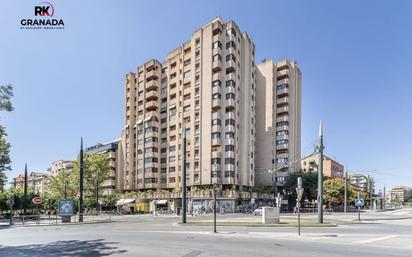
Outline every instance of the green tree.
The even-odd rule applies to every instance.
[[[116,206],[116,204],[120,197],[116,194],[107,194],[109,195],[105,195],[103,199],[103,207],[109,209],[114,209]]]
[[[11,160],[9,156],[10,150],[11,145],[7,142],[5,138],[7,135],[5,131],[5,127],[0,124],[0,191],[3,192],[5,183],[7,182],[6,171],[8,171],[12,168],[10,166]],[[12,96],[13,98],[13,88],[11,84],[5,85],[0,85],[0,111],[5,111],[9,112],[13,111],[13,107],[11,101]]]
[[[64,199],[65,195],[65,193],[67,194],[66,198],[69,199],[73,199],[78,191],[78,188],[75,188],[75,184],[73,180],[74,179],[74,175],[72,173],[61,170],[57,174],[50,179],[48,186],[50,191],[54,198],[59,199]]]
[[[302,186],[304,189],[302,200],[310,200],[308,201],[315,200],[317,197],[317,173],[309,172],[311,173],[305,173],[300,171],[295,173],[290,174],[289,178],[285,184],[284,188],[286,192],[286,198],[287,198],[290,205],[293,206],[296,204],[297,193],[296,192],[297,182],[297,178],[300,177],[302,178]]]
[[[85,196],[84,205],[86,207],[95,207],[96,203],[96,193],[98,189],[99,196],[102,196],[102,186],[105,180],[107,180],[109,176],[111,168],[108,158],[108,154],[94,153],[90,154],[84,154],[84,198]],[[79,160],[76,160],[72,174],[71,180],[76,190],[79,190],[79,185],[80,165]]]
[[[343,179],[335,178],[328,178],[324,180],[323,185],[324,192],[323,193],[324,197],[324,201],[327,202],[331,203],[333,205],[343,205],[344,199],[344,187],[345,187]]]

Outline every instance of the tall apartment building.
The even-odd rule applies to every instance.
[[[102,154],[106,154],[109,162],[110,168],[108,179],[103,182],[102,188],[103,194],[111,194],[117,192],[119,188],[122,188],[122,179],[118,180],[118,176],[123,174],[121,173],[123,163],[121,154],[123,152],[119,149],[120,139],[113,141],[101,144],[97,144],[93,146],[85,148],[85,154],[97,153]]]
[[[412,199],[412,188],[404,186],[395,186],[395,187],[391,189],[390,196],[391,201],[395,204],[405,204],[405,202],[411,199]]]
[[[295,62],[287,60],[276,62],[269,60],[265,60],[257,66],[256,113],[256,185],[272,185],[276,179],[278,187],[283,185],[289,173],[299,170],[299,160],[301,156],[301,72]],[[268,170],[276,170],[276,173],[269,173]]]
[[[124,191],[167,189],[173,189],[181,186],[182,150],[182,130],[186,132],[187,142],[186,152],[187,160],[187,183],[188,187],[218,183],[223,188],[241,190],[252,187],[255,183],[255,116],[256,86],[255,45],[245,32],[241,32],[234,21],[224,22],[218,17],[195,31],[190,39],[168,54],[163,62],[151,60],[138,67],[136,72],[127,73],[125,80],[125,125],[123,129],[121,142],[125,159],[123,175]]]

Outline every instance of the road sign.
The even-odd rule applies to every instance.
[[[359,198],[355,200],[355,205],[356,207],[360,207],[364,206],[364,199],[363,198]]]
[[[73,216],[73,201],[71,200],[60,200],[59,203],[59,215],[62,216]]]
[[[33,203],[37,205],[42,203],[42,198],[39,196],[35,196],[32,200]]]

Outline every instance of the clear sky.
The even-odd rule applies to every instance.
[[[303,73],[302,118],[302,154],[310,153],[317,137],[319,120],[324,123],[326,154],[337,159],[350,170],[369,171],[376,179],[378,188],[397,184],[412,185],[412,139],[412,1],[347,1],[213,1],[83,1],[65,0],[51,1],[55,8],[54,17],[64,19],[66,29],[56,31],[20,30],[19,22],[23,18],[33,18],[34,5],[43,1],[3,0],[0,16],[0,84],[12,83],[15,91],[14,103],[15,111],[11,113],[0,113],[1,122],[6,126],[12,148],[12,171],[7,174],[10,178],[23,171],[25,161],[31,171],[46,171],[52,161],[60,159],[74,159],[79,148],[79,138],[83,135],[86,146],[119,138],[123,122],[123,91],[125,74],[152,57],[163,61],[166,54],[190,38],[192,32],[216,16],[221,16],[223,20],[235,20],[242,31],[248,32],[256,46],[256,63],[268,57],[275,60],[287,58],[296,60]]]

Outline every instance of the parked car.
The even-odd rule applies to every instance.
[[[256,209],[253,211],[253,213],[255,216],[259,216],[262,215],[263,209],[262,208],[264,207],[260,207]]]

